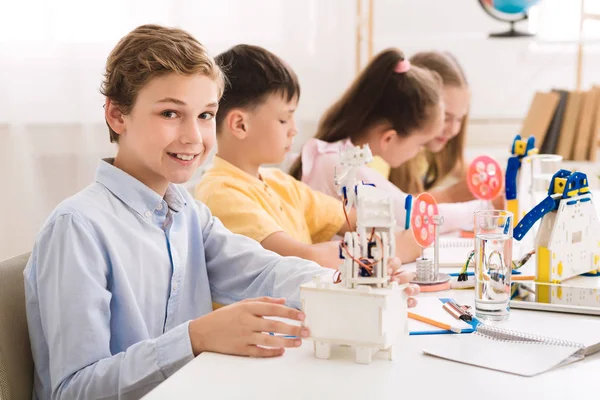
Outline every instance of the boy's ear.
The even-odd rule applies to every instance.
[[[387,129],[381,134],[380,139],[380,147],[382,152],[387,152],[390,147],[391,144],[394,143],[394,140],[397,135],[397,132],[393,129]]]
[[[121,111],[110,99],[106,99],[104,108],[105,110],[105,118],[107,123],[114,132],[120,135],[125,132],[125,122]]]
[[[233,134],[233,136],[240,140],[244,140],[248,135],[248,117],[247,113],[242,110],[238,109],[234,109],[229,112],[224,121],[228,130]]]

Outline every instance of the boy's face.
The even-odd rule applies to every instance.
[[[243,143],[248,152],[258,165],[267,164],[278,164],[284,161],[286,153],[291,150],[293,138],[297,133],[294,117],[294,113],[299,100],[295,98],[288,102],[285,96],[280,93],[273,93],[261,104],[247,113],[247,121],[248,137]]]
[[[121,168],[160,194],[164,194],[169,183],[183,183],[188,181],[207,156],[214,145],[216,130],[214,118],[218,107],[218,86],[211,78],[201,75],[183,76],[173,73],[150,80],[139,92],[129,115],[123,115],[112,105],[107,103],[106,111],[107,119],[115,131],[120,134],[115,166]]]

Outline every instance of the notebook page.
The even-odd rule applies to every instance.
[[[471,251],[474,251],[475,243],[473,238],[441,237],[440,240],[440,258],[439,267],[463,267]],[[521,254],[521,247],[519,242],[513,239],[513,259],[521,258],[524,254]],[[425,257],[433,259],[434,255],[434,248],[433,247],[426,248],[423,253]]]
[[[477,334],[467,334],[465,335],[441,335],[438,340],[433,341],[422,351],[426,354],[453,361],[494,370],[528,377],[537,375],[562,365],[577,361],[584,357],[579,354],[580,348],[550,345],[538,343],[504,342],[487,338]]]
[[[416,307],[409,309],[412,313],[440,322],[447,324],[453,327],[462,329],[463,330],[472,329],[472,326],[461,320],[455,318],[442,308],[443,304],[438,297],[419,297]],[[445,330],[417,320],[409,319],[408,324],[409,332],[445,332]]]
[[[470,252],[474,250],[474,239],[450,237],[442,237],[440,239],[439,252],[440,250],[439,263],[439,267],[462,267],[467,260]],[[427,258],[433,259],[434,255],[434,247],[429,247],[424,250],[424,256]]]

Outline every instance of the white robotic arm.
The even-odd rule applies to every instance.
[[[358,182],[357,177],[358,169],[373,161],[373,157],[368,144],[363,147],[349,147],[340,153],[339,163],[335,170],[334,183],[337,189],[337,194],[342,197],[346,211],[349,212],[352,207],[356,205],[357,201],[357,186],[363,182]]]
[[[354,206],[357,211],[357,227],[356,232],[347,232],[341,245],[341,255],[344,259],[344,265],[341,272],[341,280],[346,287],[354,288],[358,285],[374,285],[378,287],[387,287],[389,280],[386,267],[390,259],[395,253],[395,221],[393,204],[390,194],[369,183],[359,182],[357,178],[359,168],[363,167],[373,159],[369,145],[362,147],[351,147],[341,152],[339,164],[336,168],[335,183],[338,193],[342,198],[347,213]]]
[[[338,193],[343,199],[346,213],[354,206],[357,211],[357,230],[346,233],[340,247],[340,257],[343,261],[337,281],[333,282],[321,275],[315,277],[313,281],[301,286],[302,309],[307,316],[303,324],[311,329],[316,358],[329,359],[331,345],[355,346],[357,363],[370,363],[376,351],[385,351],[391,361],[397,356],[397,350],[408,336],[407,323],[407,296],[404,285],[399,285],[388,276],[387,265],[394,252],[395,242],[394,232],[396,226],[391,198],[387,192],[372,185],[357,180],[358,169],[373,160],[369,146],[348,148],[340,154],[340,164],[336,167],[335,182]]]

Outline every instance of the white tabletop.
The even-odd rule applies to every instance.
[[[441,335],[409,336],[397,360],[392,361],[376,356],[370,365],[356,364],[352,348],[333,347],[331,360],[319,360],[314,357],[312,342],[306,340],[300,349],[290,349],[281,357],[270,359],[256,359],[208,353],[201,354],[150,393],[145,399],[195,399],[202,398],[287,399],[391,399],[438,398],[446,400],[463,399],[481,392],[481,399],[490,400],[529,396],[542,399],[571,399],[596,397],[600,375],[600,352],[573,364],[530,378],[475,367],[424,355],[421,350],[428,344],[440,339]],[[521,310],[513,310],[509,320],[501,323],[503,327],[541,333],[549,337],[556,333],[579,333],[600,342],[600,317]],[[473,291],[452,291],[433,294],[443,297],[453,297],[463,304],[471,303]]]
[[[256,359],[209,353],[201,354],[146,396],[146,400],[215,398],[224,399],[344,399],[438,399],[449,400],[460,399],[505,400],[514,398],[551,399],[579,399],[598,398],[598,381],[600,377],[600,352],[580,361],[530,378],[499,372],[424,355],[422,351],[428,344],[441,339],[441,335],[423,335],[409,337],[397,360],[392,361],[376,356],[370,365],[356,364],[352,348],[333,347],[330,361],[315,359],[311,341],[305,341],[300,349],[289,349],[282,357],[271,359]],[[600,317],[593,316],[511,309],[510,319],[498,325],[511,329],[582,342],[589,344],[600,341]],[[473,304],[473,290],[460,290],[420,295],[455,298],[460,304]],[[521,271],[526,275],[534,273],[535,257]],[[456,269],[442,269],[441,272],[456,272]],[[414,265],[406,265],[407,269],[414,269]]]

